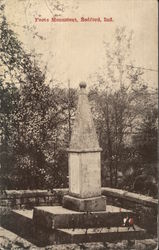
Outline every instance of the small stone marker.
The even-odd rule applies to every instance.
[[[86,91],[86,83],[80,83],[80,91],[77,110],[69,148],[68,151],[69,155],[68,159],[69,163],[69,195],[64,196],[63,205],[66,208],[79,211],[106,211],[105,197],[101,195],[101,152],[102,150],[99,146],[94,124],[90,108]]]

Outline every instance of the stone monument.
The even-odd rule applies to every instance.
[[[101,195],[101,149],[99,146],[94,124],[87,96],[85,83],[81,83],[77,111],[73,128],[70,144],[68,151],[69,165],[69,193],[63,197],[63,206],[59,205],[49,206],[42,206],[34,207],[33,216],[33,222],[35,230],[35,234],[44,242],[55,244],[60,243],[69,243],[90,242],[97,241],[102,242],[126,239],[134,239],[143,238],[145,234],[144,230],[138,227],[135,231],[129,231],[125,228],[121,227],[123,220],[126,216],[133,216],[133,212],[122,208],[109,205],[106,206],[105,201],[105,197]],[[99,228],[99,232],[95,230]]]
[[[101,196],[101,152],[102,150],[99,146],[94,124],[88,99],[86,91],[86,83],[80,83],[80,90],[77,110],[74,123],[70,144],[68,151],[69,179],[69,195],[64,196],[63,203],[63,207],[74,210],[81,211],[106,211],[105,197]]]

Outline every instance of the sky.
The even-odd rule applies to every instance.
[[[158,70],[157,51],[157,0],[60,0],[7,0],[5,12],[9,25],[16,33],[20,41],[24,44],[24,48],[28,51],[40,54],[40,67],[47,65],[47,75],[48,79],[52,78],[65,84],[70,80],[71,87],[76,87],[82,81],[89,81],[91,75],[98,71],[106,63],[106,56],[103,41],[111,43],[115,29],[124,25],[128,31],[134,30],[131,58],[135,66],[144,68]],[[35,17],[46,18],[51,19],[54,15],[60,15],[65,18],[77,18],[79,21],[81,17],[100,17],[102,21],[104,17],[112,18],[114,22],[103,22],[97,23],[91,22],[79,23],[64,22],[60,23],[46,22],[35,22]],[[157,86],[157,72],[153,71],[145,70],[145,78],[151,86]],[[57,2],[60,2],[63,12],[55,7]],[[40,40],[39,36],[45,38]],[[28,26],[29,30],[24,28]]]

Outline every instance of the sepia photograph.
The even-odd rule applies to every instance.
[[[78,250],[82,249],[95,250],[158,250],[159,227],[158,222],[158,131],[158,0],[0,0],[0,250],[21,250],[26,249],[33,250]]]

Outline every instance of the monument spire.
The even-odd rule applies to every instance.
[[[70,144],[69,151],[76,151],[74,152],[81,151],[98,151],[102,150],[100,149],[94,124],[88,99],[86,91],[86,83],[82,82],[80,84],[80,90],[78,104],[72,134]]]

